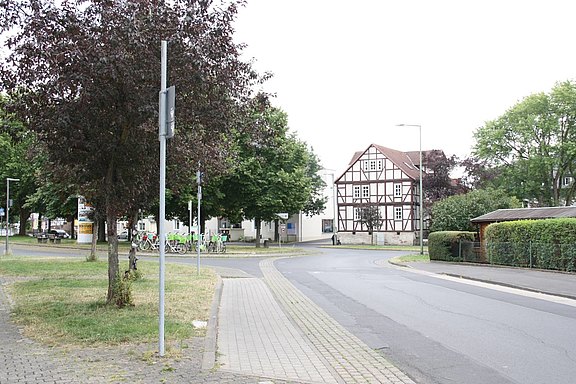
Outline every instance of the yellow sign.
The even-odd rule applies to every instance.
[[[90,222],[80,222],[79,224],[79,228],[78,230],[79,234],[87,234],[91,235],[93,232],[92,225],[94,225]]]

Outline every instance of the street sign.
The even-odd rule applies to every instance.
[[[287,218],[288,220],[289,214],[287,213],[277,213],[276,215],[282,219],[286,220]]]
[[[166,90],[167,94],[166,99],[166,138],[170,138],[174,137],[175,133],[175,86],[171,86]]]

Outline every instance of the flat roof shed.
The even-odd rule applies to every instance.
[[[551,207],[529,208],[505,209],[500,209],[477,217],[470,220],[473,224],[479,224],[480,228],[480,241],[483,241],[485,228],[492,223],[507,221],[522,220],[534,220],[556,218],[576,218],[576,206],[568,206],[564,207]]]

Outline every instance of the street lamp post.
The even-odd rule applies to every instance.
[[[420,196],[419,198],[420,202],[419,207],[420,212],[419,217],[419,226],[420,254],[423,255],[423,202],[424,198],[423,193],[423,185],[422,162],[422,138],[421,125],[413,124],[399,124],[396,126],[411,127],[418,127],[419,131],[419,192]]]
[[[9,187],[10,181],[18,182],[21,179],[11,178],[8,177],[6,180],[7,180],[6,204],[6,232],[5,251],[5,255],[9,255],[9,235],[8,231],[9,227],[9,214],[10,204],[9,191]]]

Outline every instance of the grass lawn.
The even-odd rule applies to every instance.
[[[427,254],[421,255],[419,253],[415,254],[414,254],[396,257],[393,258],[392,261],[397,262],[429,262],[430,260],[429,255]]]
[[[13,319],[24,328],[27,336],[51,345],[71,344],[76,345],[109,345],[125,343],[152,342],[158,340],[158,263],[138,261],[138,269],[144,277],[131,283],[135,306],[121,309],[105,305],[107,289],[107,261],[91,262],[61,259],[2,257],[0,261],[0,275],[12,282],[6,287],[14,302]],[[217,279],[211,270],[203,269],[198,277],[194,266],[166,264],[165,309],[165,336],[167,343],[205,335],[205,329],[193,329],[192,320],[207,321]],[[127,263],[121,261],[120,270],[127,269]]]

